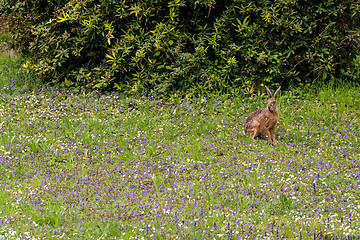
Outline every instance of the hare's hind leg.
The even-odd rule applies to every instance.
[[[254,128],[253,130],[252,128],[250,135],[253,141],[256,141],[255,138],[258,134],[258,132],[256,128]]]
[[[250,128],[250,133],[251,137],[253,140],[254,141],[255,141],[255,137],[257,137],[260,133],[260,123],[256,121],[253,121],[252,126],[251,130]]]

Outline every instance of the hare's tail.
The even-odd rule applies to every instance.
[[[248,134],[248,130],[246,130],[244,129],[242,133],[242,134],[246,136]]]

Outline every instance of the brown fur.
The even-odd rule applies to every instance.
[[[276,98],[279,91],[281,87],[276,90],[273,96],[270,90],[265,86],[267,92],[269,96],[267,103],[267,108],[259,109],[251,113],[245,121],[244,126],[244,131],[247,136],[250,132],[250,135],[254,141],[256,137],[263,137],[267,135],[266,139],[274,144],[278,143],[275,138],[275,128],[277,124],[279,117],[279,113],[276,104]]]

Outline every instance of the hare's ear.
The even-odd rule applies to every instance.
[[[274,96],[275,100],[276,98],[278,93],[281,88],[281,86],[275,91]]]
[[[271,92],[268,88],[269,87],[265,86],[267,92],[269,96],[270,99],[272,97],[272,93]]]

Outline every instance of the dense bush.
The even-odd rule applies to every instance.
[[[353,65],[358,49],[357,45],[360,7],[357,1],[347,0],[314,1],[306,0],[285,0],[269,1],[229,0],[225,1],[205,0],[188,1],[184,0],[163,1],[159,0],[127,1],[123,0],[62,0],[54,1],[32,0],[19,1],[15,0],[2,0],[0,8],[3,15],[12,15],[12,29],[16,46],[25,54],[30,56],[26,66],[36,71],[47,82],[62,82],[68,86],[83,88],[102,88],[113,87],[123,91],[143,91],[155,93],[167,93],[177,91],[193,91],[252,92],[260,83],[289,85],[299,83],[304,84],[337,79],[353,80],[357,77]]]

